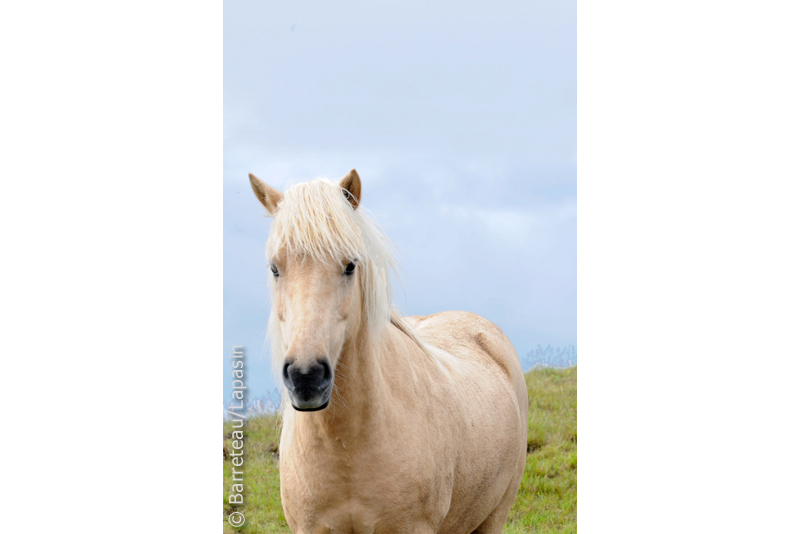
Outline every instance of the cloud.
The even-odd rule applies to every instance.
[[[397,285],[396,299],[405,312],[419,315],[456,308],[482,314],[502,327],[522,355],[540,344],[576,344],[576,97],[576,23],[573,3],[551,2],[485,4],[467,2],[337,5],[317,1],[315,9],[290,3],[226,2],[224,8],[224,124],[225,352],[238,343],[261,355],[267,314],[266,265],[263,253],[270,222],[249,189],[248,171],[277,188],[322,176],[338,179],[355,166],[364,182],[363,202],[398,247],[404,291]]]

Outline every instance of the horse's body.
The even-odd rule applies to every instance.
[[[526,456],[527,394],[521,367],[514,348],[500,329],[487,320],[467,312],[446,312],[426,317],[403,317],[381,304],[377,288],[387,289],[388,280],[374,264],[385,256],[375,251],[345,251],[346,245],[331,255],[336,261],[307,261],[316,257],[306,241],[306,252],[299,251],[285,235],[267,246],[276,282],[270,331],[292,405],[284,409],[280,453],[281,493],[285,515],[293,533],[500,533],[521,482]],[[257,195],[279,223],[278,233],[292,226],[278,208],[298,202],[298,198],[282,204],[283,196],[259,181],[252,184]],[[361,187],[346,183],[354,171],[343,180],[342,208],[357,209]],[[375,236],[363,235],[366,248],[378,246]],[[369,234],[375,227],[362,225],[361,230]],[[330,221],[330,215],[321,214],[317,221]],[[343,272],[337,254],[343,263],[353,258]],[[379,328],[368,323],[384,318]],[[330,230],[307,234],[319,237]],[[299,199],[308,202],[308,190]],[[360,285],[351,281],[358,273]]]

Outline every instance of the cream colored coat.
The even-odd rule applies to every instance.
[[[281,236],[268,246],[268,255],[275,274],[272,317],[273,351],[279,360],[296,361],[308,354],[325,354],[335,372],[329,405],[320,411],[302,412],[285,405],[280,450],[281,497],[286,518],[294,534],[349,533],[500,533],[516,495],[525,467],[528,398],[522,371],[514,347],[498,327],[482,317],[467,312],[446,312],[424,317],[403,317],[386,311],[380,330],[370,323],[379,291],[371,278],[383,276],[369,261],[380,263],[380,255],[366,249],[376,240],[365,236],[365,250],[348,251],[345,241],[329,240],[328,248],[336,248],[343,264],[351,260],[358,263],[357,282],[342,275],[340,262],[316,259],[308,242],[299,254],[295,245],[305,238]],[[281,219],[296,201],[314,203],[314,188],[285,196],[251,176],[254,191],[276,220],[273,232],[288,232],[295,222]],[[339,184],[352,205],[349,210],[356,214],[361,195],[360,180],[354,170]],[[332,200],[325,201],[318,224],[329,224]],[[372,232],[359,220],[360,232]]]

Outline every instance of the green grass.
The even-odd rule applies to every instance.
[[[526,468],[520,489],[504,529],[505,534],[530,533],[576,533],[577,499],[577,366],[567,369],[535,369],[526,374],[529,398],[528,451]],[[244,505],[232,505],[228,503],[232,482],[232,423],[228,422],[223,425],[224,450],[223,479],[223,527],[225,533],[290,533],[280,505],[277,451],[280,434],[280,419],[277,415],[250,419],[245,426]],[[233,511],[241,511],[247,520],[240,528],[231,528],[226,518]]]
[[[577,366],[566,369],[537,369],[526,373],[529,400],[528,449],[526,468],[518,494],[504,529],[505,534],[528,532],[547,533],[576,533],[577,501]]]

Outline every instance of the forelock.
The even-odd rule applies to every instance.
[[[320,262],[340,261],[344,258],[361,259],[369,254],[357,213],[346,199],[340,186],[326,179],[318,179],[311,182],[297,184],[288,189],[279,205],[267,244],[267,255],[272,255],[284,248],[289,254],[308,256]]]

